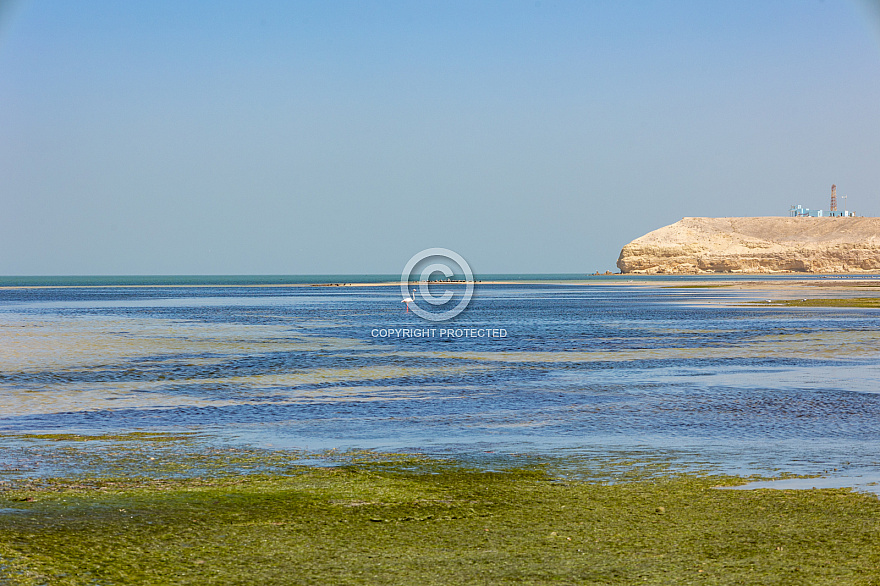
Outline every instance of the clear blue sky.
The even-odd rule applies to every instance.
[[[0,274],[261,274],[396,273],[417,250],[448,247],[465,256],[476,272],[585,272],[613,268],[620,248],[634,237],[687,216],[786,215],[791,203],[827,209],[832,182],[857,213],[880,216],[880,11],[876,0],[510,1],[240,1],[0,1]]]

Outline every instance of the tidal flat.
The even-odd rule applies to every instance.
[[[506,338],[377,338],[374,329],[424,326],[403,309],[395,287],[314,288],[306,287],[0,288],[0,584],[583,583],[592,584],[879,584],[878,498],[842,486],[877,492],[880,402],[880,316],[873,307],[783,306],[775,301],[837,297],[859,303],[872,291],[839,278],[735,281],[723,279],[608,279],[591,282],[483,284],[456,326],[505,328]],[[795,491],[791,480],[755,490],[718,490],[763,479],[811,479]]]
[[[856,297],[854,298],[821,298],[784,300],[776,303],[789,307],[822,307],[843,308],[847,307],[862,308],[880,308],[880,297]]]
[[[716,488],[743,484],[746,479],[725,475],[680,471],[637,462],[570,462],[565,474],[557,461],[497,462],[497,467],[411,455],[359,453],[311,465],[294,455],[274,454],[264,463],[273,473],[146,476],[21,480],[4,482],[0,496],[0,577],[9,585],[152,584],[470,584],[500,583],[673,584],[878,584],[880,561],[880,499],[846,489],[733,491]],[[260,457],[251,454],[246,457],[260,469]]]

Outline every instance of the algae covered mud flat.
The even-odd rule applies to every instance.
[[[715,488],[741,481],[723,476],[629,473],[610,483],[567,480],[532,461],[528,467],[492,471],[411,457],[397,457],[385,461],[352,463],[335,467],[290,466],[283,473],[187,479],[88,479],[34,482],[0,493],[3,509],[0,515],[0,555],[8,584],[302,584],[321,583],[394,584],[578,583],[597,584],[875,584],[880,563],[880,500],[844,489],[800,491],[734,491]]]
[[[874,492],[879,473],[880,316],[870,300],[878,282],[863,279],[614,278],[480,284],[469,308],[452,322],[458,330],[504,330],[505,336],[396,336],[387,333],[422,328],[421,319],[403,310],[397,286],[315,287],[249,282],[178,286],[173,283],[54,283],[0,288],[0,455],[0,577],[13,584],[234,583],[577,581],[597,583],[876,583],[878,511]],[[725,491],[712,488],[752,475],[776,477],[784,473],[821,476],[815,484],[839,489],[796,491]]]

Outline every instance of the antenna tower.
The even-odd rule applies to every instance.
[[[830,211],[834,212],[837,211],[837,205],[836,186],[837,185],[833,184],[831,190],[831,198]]]

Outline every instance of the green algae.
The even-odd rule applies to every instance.
[[[772,305],[779,305],[791,307],[827,307],[844,308],[848,307],[857,308],[880,308],[880,297],[861,297],[859,298],[831,298],[811,299],[789,300],[780,300],[772,302]],[[771,303],[761,302],[752,302],[767,305],[771,305]]]
[[[361,584],[574,583],[607,584],[681,583],[730,584],[876,584],[880,557],[880,500],[847,489],[723,491],[714,486],[741,484],[743,479],[719,475],[635,473],[615,483],[562,479],[535,465],[492,472],[459,464],[405,456],[383,459],[374,454],[359,462],[324,468],[294,465],[284,474],[255,474],[214,478],[105,478],[24,482],[0,492],[0,509],[21,511],[0,514],[0,578],[11,584],[226,584],[357,583]],[[601,471],[584,471],[584,476],[602,476]]]

